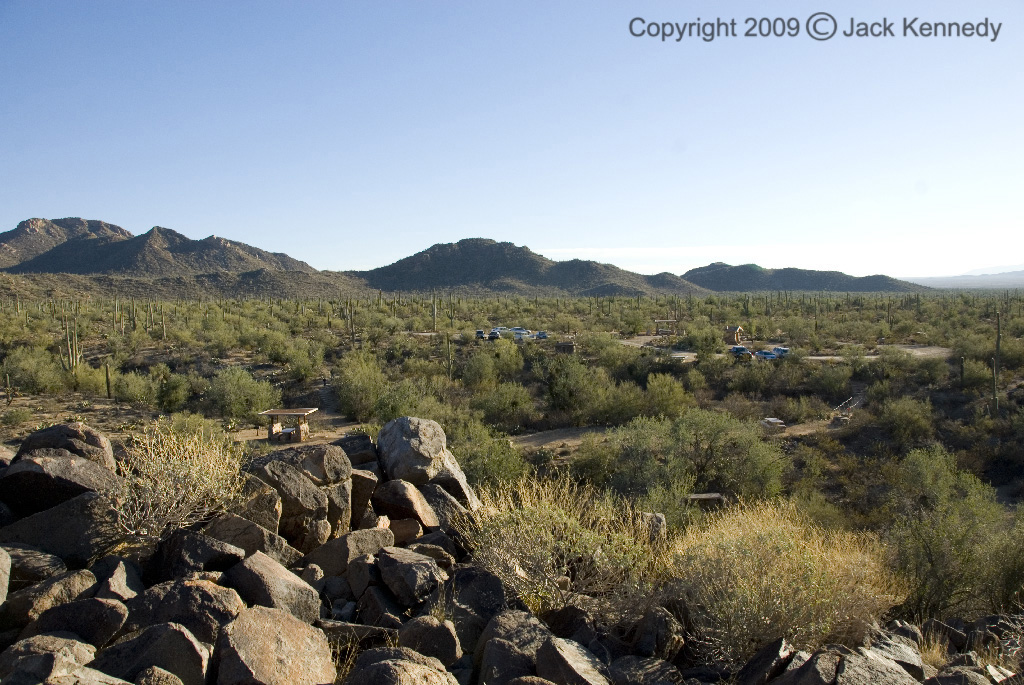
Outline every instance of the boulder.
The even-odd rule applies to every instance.
[[[17,662],[21,659],[35,655],[53,654],[63,657],[66,661],[79,665],[85,665],[94,660],[96,648],[81,641],[76,634],[64,633],[57,633],[30,637],[19,641],[9,647],[0,654],[0,681],[6,682],[7,677],[14,669]]]
[[[274,488],[262,480],[250,474],[246,474],[243,486],[242,496],[243,500],[236,512],[246,519],[261,526],[274,534],[278,534],[282,510],[282,498]]]
[[[323,492],[327,498],[328,504],[327,521],[331,527],[331,537],[336,538],[350,530],[352,509],[351,499],[352,493],[352,482],[350,478],[338,483],[322,487]]]
[[[119,477],[108,468],[82,457],[66,452],[66,456],[50,456],[38,451],[23,456],[0,474],[0,498],[19,516],[27,516],[56,506],[86,492],[106,492],[114,490],[118,486]]]
[[[84,641],[98,648],[103,647],[115,636],[127,620],[128,608],[119,601],[108,599],[87,598],[58,605],[45,611],[35,620],[26,626],[19,637],[22,639],[45,633],[66,632],[76,634]]]
[[[537,655],[537,675],[561,685],[608,685],[610,681],[605,674],[608,670],[587,649],[573,641],[551,636],[539,649]]]
[[[353,595],[357,600],[370,585],[380,585],[382,581],[379,569],[376,564],[376,556],[368,554],[364,554],[354,558],[349,562],[346,572],[346,578]]]
[[[21,445],[13,461],[15,462],[35,450],[48,448],[63,449],[107,468],[112,471],[116,471],[116,463],[110,441],[101,433],[80,422],[73,422],[51,426],[34,432],[27,436]]]
[[[450,666],[463,657],[463,653],[453,624],[450,620],[441,621],[430,615],[414,618],[404,624],[398,633],[398,644],[402,647],[407,647],[423,655],[436,658],[446,667]]]
[[[351,514],[350,525],[352,529],[357,529],[366,511],[379,480],[376,474],[367,470],[358,469],[353,471],[351,478],[352,487],[351,496]]]
[[[634,650],[637,655],[648,657],[656,656],[663,659],[672,659],[683,645],[684,628],[667,609],[659,606],[653,606],[646,611],[637,627],[633,645]]]
[[[795,654],[795,647],[784,638],[779,638],[760,649],[740,670],[736,677],[736,685],[766,685],[769,681],[783,673]]]
[[[117,542],[121,538],[116,526],[116,516],[105,498],[94,492],[86,492],[54,507],[21,519],[13,524],[0,528],[0,543],[19,543],[29,545],[59,557],[70,567],[81,568]]]
[[[159,667],[178,677],[184,685],[205,685],[211,654],[210,646],[197,639],[189,630],[180,624],[171,622],[157,624],[126,635],[111,646],[99,652],[90,667],[116,677],[132,681],[143,671],[152,667]]]
[[[320,617],[320,600],[317,591],[306,582],[263,553],[258,552],[233,567],[224,574],[223,584],[236,590],[247,604],[286,610],[305,623],[311,623]]]
[[[20,590],[8,596],[6,602],[0,606],[0,630],[5,630],[22,627],[35,620],[44,612],[53,607],[76,600],[94,588],[96,581],[95,576],[89,571],[82,570],[67,573]]]
[[[401,480],[390,480],[378,485],[373,494],[372,501],[375,511],[385,515],[392,519],[415,519],[425,528],[435,528],[439,526],[438,518],[420,491],[411,483]]]
[[[8,555],[11,561],[9,591],[13,592],[44,580],[67,572],[67,567],[63,560],[56,556],[42,551],[33,546],[14,543],[8,543],[0,546]]]
[[[441,568],[447,572],[453,569],[455,565],[455,559],[441,547],[435,545],[416,542],[407,546],[407,550],[432,558]]]
[[[402,626],[403,609],[386,589],[375,586],[370,586],[360,596],[357,605],[360,618],[362,622],[368,625],[397,630]]]
[[[552,635],[551,630],[532,614],[524,611],[506,610],[493,616],[479,636],[475,649],[474,662],[477,667],[483,669],[486,661],[486,649],[493,641],[504,641],[512,647],[501,651],[504,655],[514,652],[527,660],[529,671],[535,674],[537,654],[540,648]],[[517,677],[511,674],[507,677]]]
[[[166,540],[161,543],[157,554],[161,580],[170,580],[187,577],[193,574],[205,572],[222,572],[232,567],[246,557],[246,551],[239,547],[205,534],[179,529]]]
[[[389,480],[403,479],[418,487],[432,481],[441,486],[472,511],[478,508],[479,504],[455,458],[447,448],[444,430],[434,421],[413,417],[401,417],[388,422],[380,431],[377,444],[379,461]]]
[[[365,554],[375,554],[381,549],[394,544],[394,534],[386,528],[373,528],[350,532],[327,542],[307,554],[302,560],[303,565],[314,563],[321,567],[326,576],[339,576],[345,574],[349,562],[356,557]]]
[[[106,557],[89,568],[99,580],[95,597],[103,599],[113,599],[125,602],[144,592],[146,588],[141,579],[141,575],[135,565],[126,560],[115,557]]]
[[[616,659],[610,666],[610,678],[614,685],[682,685],[683,677],[677,668],[670,663],[662,659],[650,657],[645,658],[632,655]]]
[[[211,537],[242,549],[246,555],[262,552],[283,565],[290,566],[299,560],[303,554],[289,545],[285,539],[260,525],[240,516],[228,513],[218,516],[205,526],[203,533]]]
[[[299,620],[284,610],[256,606],[246,610],[224,628],[217,642],[218,668],[218,685],[248,685],[252,683],[293,683],[307,685],[333,684],[336,676],[330,645],[323,631]],[[274,645],[273,649],[268,649],[266,645]]]
[[[253,461],[253,467],[258,467],[274,461],[281,461],[297,468],[317,486],[326,486],[346,480],[351,476],[352,465],[344,449],[334,444],[314,444],[290,447],[272,452]]]
[[[279,532],[295,547],[303,552],[309,552],[328,539],[330,532],[329,523],[325,536],[322,528],[316,524],[327,519],[328,504],[326,495],[299,469],[283,461],[271,461],[256,468],[254,474],[275,488],[281,497],[282,503],[282,514]]]
[[[437,669],[421,664],[405,660],[384,660],[353,672],[352,682],[369,683],[376,685],[405,685],[413,683],[420,685],[459,685],[458,681],[444,669]]]
[[[493,574],[478,567],[467,565],[458,565],[449,575],[449,579],[440,589],[436,597],[431,600],[432,604],[441,604],[446,614],[453,621],[464,652],[474,651],[481,634],[491,619],[506,607],[506,597],[501,580]]]
[[[395,546],[405,546],[422,536],[423,529],[419,521],[415,519],[391,519],[388,527],[395,536]]]
[[[155,585],[128,602],[129,617],[124,628],[125,632],[133,632],[156,624],[175,623],[186,627],[197,639],[207,643],[214,643],[222,626],[234,620],[246,606],[236,591],[205,580],[182,579]]]
[[[440,485],[435,483],[428,483],[418,488],[434,512],[442,529],[451,531],[454,522],[467,515],[468,511],[456,498]]]
[[[18,659],[12,670],[3,681],[5,685],[131,685],[131,683],[88,667],[79,665],[61,654],[51,653],[29,655]]]
[[[651,512],[640,512],[639,517],[640,521],[643,526],[649,533],[649,538],[652,543],[666,541],[668,528],[667,520],[664,514]]]
[[[510,642],[500,638],[494,638],[485,643],[481,641],[480,647],[479,678],[479,685],[504,685],[515,679],[536,674],[536,654],[529,654]]]
[[[369,436],[365,434],[351,434],[334,441],[332,444],[341,447],[352,465],[355,466],[377,461],[377,449],[373,444]]]
[[[458,559],[461,555],[460,551],[452,538],[441,530],[427,533],[417,540],[417,544],[423,544],[436,546],[441,548],[453,558]]]
[[[366,643],[380,643],[395,644],[399,638],[396,630],[361,624],[333,620],[319,619],[313,624],[324,631],[331,643],[344,644],[353,642]]]
[[[990,682],[984,670],[976,667],[956,666],[957,667],[944,668],[936,675],[924,681],[925,685],[989,685]]]
[[[856,654],[848,654],[843,656],[836,670],[835,685],[915,685],[919,682],[912,677],[897,663],[865,648],[860,648],[860,652]]]
[[[151,666],[141,671],[136,677],[134,681],[134,685],[184,685],[181,679],[172,673],[166,670],[156,666]]]
[[[401,604],[408,607],[414,606],[425,600],[442,583],[448,579],[448,575],[429,557],[398,547],[385,547],[377,554],[377,565],[381,573],[382,581],[390,589]]]
[[[869,647],[872,653],[881,657],[895,662],[917,681],[925,680],[924,671],[924,664],[917,644],[911,639],[895,633],[883,633],[874,637],[871,641]]]
[[[772,685],[830,685],[835,682],[836,674],[842,655],[836,651],[827,649],[818,651],[811,655],[796,668],[794,668],[801,660],[800,652],[793,656],[793,660],[782,675],[772,681]]]

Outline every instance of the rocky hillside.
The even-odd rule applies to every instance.
[[[536,294],[564,294],[580,296],[610,295],[705,294],[709,291],[670,274],[647,276],[627,271],[609,264],[580,260],[557,262],[535,253],[526,247],[485,239],[466,239],[455,243],[439,244],[389,265],[368,271],[349,272],[354,276],[361,278],[372,288],[390,291],[422,291],[459,289]]]
[[[132,234],[121,227],[99,221],[71,218],[52,220],[33,218],[19,223],[17,227],[9,231],[0,233],[0,269],[7,269],[33,260],[44,255],[50,251],[68,243],[79,245],[88,252],[92,246],[103,246],[132,238]]]
[[[536,617],[503,579],[472,562],[456,521],[475,512],[486,515],[435,422],[405,416],[383,426],[375,446],[365,435],[345,437],[331,445],[295,445],[266,455],[249,465],[241,497],[226,511],[218,511],[192,526],[164,531],[158,544],[129,544],[108,495],[122,484],[109,440],[81,423],[57,425],[32,434],[0,467],[0,679],[5,683],[105,685],[195,685],[419,683],[443,685],[631,685],[733,682],[744,684],[929,685],[997,682],[1011,675],[966,651],[975,643],[996,644],[1021,632],[1024,616],[989,616],[973,624],[933,622],[929,629],[950,648],[953,658],[939,672],[921,659],[922,629],[900,621],[873,630],[863,646],[828,646],[812,653],[799,651],[782,636],[764,646],[741,668],[694,662],[684,600],[650,605],[636,625],[603,625],[595,616],[604,598],[576,593],[574,603]],[[569,597],[574,578],[558,581]],[[652,544],[664,527],[651,526]]]
[[[693,269],[683,274],[683,278],[705,288],[720,292],[807,291],[846,292],[920,292],[929,289],[922,286],[881,275],[857,277],[834,271],[820,271],[792,268],[768,269],[752,264],[734,266],[719,262]]]

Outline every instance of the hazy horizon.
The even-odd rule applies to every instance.
[[[1024,247],[1024,160],[1023,3],[886,2],[792,1],[783,10],[744,0],[735,3],[596,0],[583,6],[525,1],[513,4],[395,2],[383,4],[238,2],[200,4],[171,0],[161,3],[9,0],[0,4],[0,84],[6,96],[0,106],[0,229],[9,230],[28,217],[101,219],[139,234],[158,224],[197,239],[213,234],[288,255],[324,270],[363,270],[392,263],[432,245],[477,236],[524,245],[551,259],[591,259],[641,273],[677,273],[715,261],[920,278],[977,272]],[[832,12],[839,24],[919,16],[925,21],[1000,23],[998,38],[809,38],[802,22],[817,12]],[[634,33],[637,26],[693,22],[737,18],[741,36],[674,41]],[[798,18],[796,36],[742,37],[745,16]]]

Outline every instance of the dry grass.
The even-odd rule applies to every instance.
[[[228,507],[240,497],[242,489],[242,459],[240,450],[228,440],[200,433],[183,433],[171,430],[165,422],[158,422],[128,442],[126,458],[117,465],[123,482],[110,496],[117,515],[117,523],[126,538],[146,540],[160,539],[174,529],[200,521]]]
[[[652,589],[663,585],[668,567],[663,543],[652,542],[649,529],[627,502],[597,493],[564,479],[526,480],[482,490],[483,508],[459,526],[477,562],[500,577],[536,614],[581,602],[607,623],[629,623],[637,619],[655,599]]]
[[[767,502],[749,505],[740,505],[711,516],[688,530],[675,546],[676,574],[686,596],[698,646],[709,658],[740,664],[762,645],[783,635],[801,648],[812,649],[827,643],[859,643],[869,625],[902,599],[905,593],[901,582],[888,570],[882,545],[874,537],[824,529],[812,523],[789,502]]]

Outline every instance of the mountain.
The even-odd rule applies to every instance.
[[[512,243],[477,238],[462,240],[456,243],[438,244],[390,265],[367,271],[347,272],[351,276],[363,279],[370,288],[392,291],[452,290],[513,292],[521,294],[562,294],[579,296],[661,294],[706,294],[706,290],[671,274],[647,276],[623,270],[612,265],[582,260],[556,262]]]
[[[64,219],[53,221],[32,219],[22,223],[12,231],[0,234],[0,252],[8,262],[1,267],[12,273],[118,274],[146,277],[174,277],[222,272],[239,273],[264,269],[284,271],[316,272],[307,264],[280,253],[272,253],[241,243],[213,236],[200,240],[194,240],[167,228],[155,227],[145,234],[135,236],[122,228],[101,222],[78,219]]]
[[[70,218],[51,220],[34,218],[20,222],[15,229],[0,233],[0,269],[6,269],[27,262],[69,242],[84,245],[104,245],[131,238],[132,234],[121,227],[99,221]]]
[[[940,277],[906,277],[903,279],[923,286],[937,288],[964,289],[991,289],[1024,288],[1024,270],[1016,270],[1002,273]]]
[[[928,289],[919,285],[882,275],[856,277],[834,271],[821,271],[792,268],[768,269],[752,264],[735,266],[718,262],[694,269],[683,274],[682,278],[703,287],[720,292],[748,292],[781,290],[851,292],[916,292]]]

